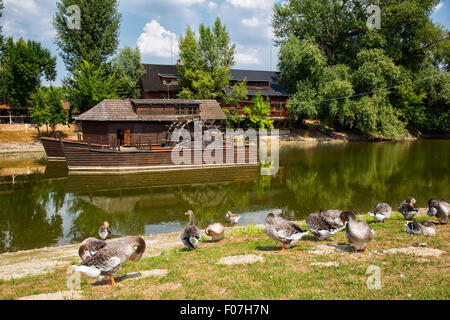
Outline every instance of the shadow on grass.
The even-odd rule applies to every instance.
[[[123,276],[117,277],[115,278],[115,282],[118,283],[122,282],[122,281],[130,279],[134,279],[139,278],[142,274],[139,272],[132,272],[134,273],[129,273]],[[110,284],[107,279],[102,279],[104,280],[100,280],[93,283],[90,285],[95,286],[110,285]]]
[[[260,246],[256,247],[256,250],[261,251],[280,251],[280,246]]]
[[[327,245],[335,248],[341,251],[346,252],[353,252],[353,247],[351,245],[344,243],[341,243],[337,244],[327,244]]]

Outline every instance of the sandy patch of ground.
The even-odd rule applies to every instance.
[[[77,300],[82,299],[82,296],[80,291],[72,290],[68,291],[63,291],[52,293],[35,295],[18,298],[17,300]]]
[[[386,253],[396,254],[401,253],[406,254],[410,254],[422,257],[437,257],[444,253],[444,251],[438,249],[419,247],[414,247],[410,246],[412,247],[399,248],[395,248],[386,250]]]
[[[315,262],[310,264],[312,266],[319,266],[323,267],[336,266],[336,267],[340,265],[339,264],[338,262]]]
[[[239,264],[249,264],[259,262],[263,262],[264,260],[265,259],[261,256],[253,255],[241,255],[237,256],[230,256],[222,258],[216,263],[219,264],[232,265]]]
[[[140,271],[133,273],[131,273],[127,274],[127,278],[132,280],[136,280],[144,278],[153,276],[158,277],[162,277],[168,274],[168,270],[162,269],[156,269],[152,270],[144,271]]]

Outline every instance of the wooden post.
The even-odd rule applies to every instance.
[[[117,147],[119,148],[117,148],[120,153],[120,140],[117,140]]]

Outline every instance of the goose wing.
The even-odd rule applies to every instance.
[[[86,239],[82,242],[78,252],[81,259],[84,260],[88,257],[93,256],[100,250],[108,244],[104,241],[91,237]]]
[[[184,228],[184,229],[180,237],[183,243],[187,246],[193,248],[195,248],[199,240],[200,242],[201,237],[201,233],[199,229],[195,226],[193,225],[189,225]]]
[[[123,256],[127,254],[120,252],[121,250],[117,246],[112,244],[107,245],[100,250],[94,255],[86,258],[82,265],[96,268],[105,273],[109,272],[113,272],[118,269],[121,265],[123,260]]]
[[[279,234],[283,235],[292,236],[293,234],[300,233],[304,233],[305,231],[299,226],[292,222],[279,217],[277,217],[273,219],[273,224],[274,228]]]
[[[322,215],[318,213],[311,213],[306,220],[306,223],[308,227],[308,229],[313,230],[329,230],[334,228],[334,226]]]

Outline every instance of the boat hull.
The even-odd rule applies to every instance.
[[[184,149],[184,152],[190,152],[190,157],[187,157],[188,163],[174,163],[172,156],[173,147],[160,147],[145,151],[119,151],[99,148],[82,142],[70,142],[63,140],[62,145],[67,164],[70,171],[123,171],[127,172],[134,171],[161,171],[202,169],[206,168],[221,167],[246,166],[259,166],[257,151],[252,155],[249,146],[229,148],[225,147],[221,148],[222,156],[216,163],[210,163],[204,159],[204,150],[192,149]],[[233,153],[233,161],[226,161],[228,152],[228,156]],[[241,159],[238,163],[237,159]]]

